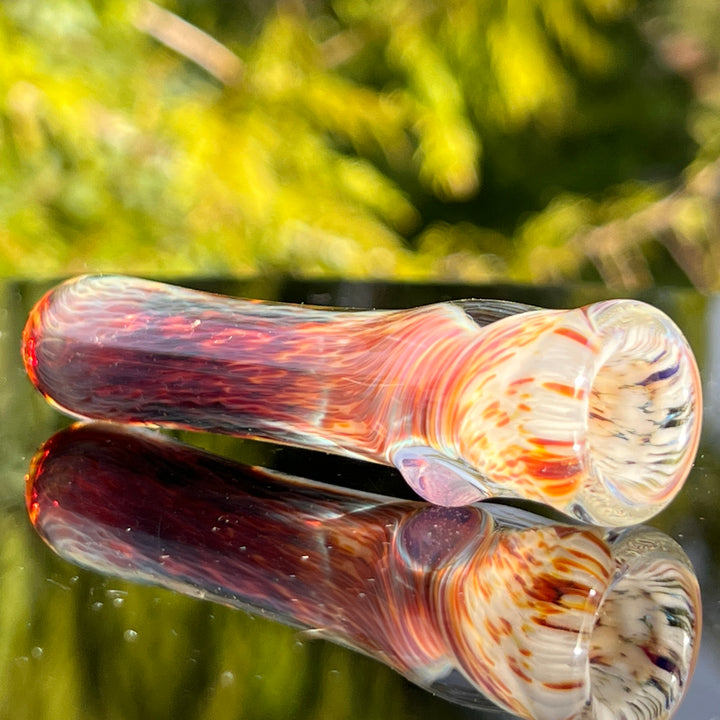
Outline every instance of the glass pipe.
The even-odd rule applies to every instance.
[[[398,311],[352,311],[235,299],[127,277],[87,276],[67,282],[46,295],[32,311],[24,332],[23,353],[27,372],[38,389],[58,407],[77,417],[201,430],[258,438],[395,465],[419,496],[440,505],[463,505],[489,497],[515,496],[545,503],[584,521],[613,527],[643,522],[668,504],[684,482],[696,454],[701,420],[701,387],[695,359],[679,329],[661,311],[640,302],[618,299],[570,311],[542,310],[504,301],[457,301]]]
[[[701,610],[697,580],[683,551],[666,535],[646,527],[618,530],[558,523],[495,503],[451,508],[345,490],[232,463],[151,432],[99,423],[71,428],[52,437],[34,458],[27,480],[27,508],[36,531],[61,557],[86,568],[260,613],[375,657],[421,686],[453,702],[483,708],[489,700],[522,717],[537,720],[594,719],[657,720],[671,716],[688,686],[700,640]]]

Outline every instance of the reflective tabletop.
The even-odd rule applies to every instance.
[[[26,378],[19,352],[21,332],[31,307],[53,283],[5,282],[0,291],[0,491],[0,718],[435,718],[511,718],[489,704],[486,710],[471,710],[435,697],[374,660],[326,641],[320,632],[297,630],[253,614],[146,585],[138,585],[76,567],[54,556],[29,524],[24,499],[24,481],[31,459],[42,443],[72,421],[47,404]],[[720,300],[687,290],[660,288],[638,297],[666,312],[681,328],[696,354],[703,379],[705,404],[703,436],[696,463],[685,485],[672,504],[648,523],[679,543],[692,562],[700,584],[703,603],[703,637],[694,677],[675,718],[705,720],[720,717],[720,591],[718,582],[720,538],[718,475],[720,424]],[[507,299],[550,308],[576,307],[612,296],[600,287],[542,288],[507,286],[399,285],[382,283],[306,282],[277,278],[246,281],[180,279],[182,285],[241,297],[357,308],[403,308],[454,299],[473,298]],[[416,498],[394,469],[324,454],[229,437],[174,431],[165,434],[231,459],[338,486],[404,499]]]

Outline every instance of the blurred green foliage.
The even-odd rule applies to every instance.
[[[611,286],[632,289],[658,282],[688,282],[707,290],[718,286],[717,209],[720,145],[720,74],[718,67],[720,12],[709,2],[603,0],[281,0],[274,2],[206,0],[57,0],[53,3],[7,0],[0,5],[0,165],[0,275],[55,276],[87,271],[120,271],[151,275],[292,273],[296,275],[482,281],[560,282],[566,279],[601,279]]]

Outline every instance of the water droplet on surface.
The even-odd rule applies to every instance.
[[[138,635],[137,631],[131,629],[127,629],[123,635],[125,641],[130,642],[136,642]]]
[[[44,652],[42,647],[37,646],[32,648],[31,653],[31,654],[34,659],[38,659],[42,658]]]
[[[235,677],[233,672],[229,671],[224,671],[220,676],[220,686],[224,688],[233,685],[235,681]]]

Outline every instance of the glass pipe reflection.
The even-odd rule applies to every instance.
[[[481,707],[487,698],[519,716],[541,720],[576,718],[647,720],[669,717],[678,705],[691,677],[700,636],[700,603],[697,582],[685,555],[669,537],[646,527],[611,532],[597,527],[556,524],[537,516],[495,505],[448,508],[348,491],[241,466],[146,432],[100,424],[73,427],[51,438],[33,460],[27,483],[27,507],[36,532],[63,558],[98,571],[259,612],[373,656],[420,685],[454,702]]]
[[[684,482],[696,453],[701,419],[701,389],[695,360],[679,329],[660,311],[635,301],[610,301],[571,311],[549,311],[501,301],[459,301],[400,311],[343,311],[227,298],[125,277],[82,277],[58,287],[37,304],[24,332],[23,354],[30,379],[51,401],[74,416],[220,432],[276,441],[395,465],[418,494],[435,504],[462,505],[488,497],[517,496],[545,503],[582,520],[608,526],[625,526],[646,520],[668,504]]]

